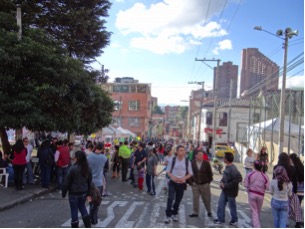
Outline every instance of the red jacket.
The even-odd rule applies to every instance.
[[[59,167],[63,167],[69,165],[70,161],[70,156],[69,147],[67,146],[61,146],[56,149],[59,151],[59,157],[57,162],[57,166]]]
[[[14,151],[14,159],[12,160],[12,164],[15,165],[23,165],[27,164],[26,158],[27,152],[26,148],[25,148],[20,152],[22,153],[18,153]]]

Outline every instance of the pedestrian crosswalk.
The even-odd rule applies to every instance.
[[[165,212],[167,200],[167,196],[162,190],[164,186],[164,180],[159,179],[156,188],[156,196],[152,197],[148,195],[144,192],[140,193],[135,189],[130,189],[128,193],[123,193],[119,194],[113,191],[113,196],[105,198],[102,203],[99,212],[99,219],[98,224],[93,227],[131,228],[182,228],[205,227],[217,228],[220,225],[215,225],[212,218],[208,218],[206,214],[201,213],[199,217],[194,219],[187,216],[192,212],[192,198],[191,187],[186,192],[184,198],[180,206],[179,211],[178,222],[171,221],[168,225],[164,223],[165,217]],[[240,209],[237,211],[239,220],[238,227],[247,228],[251,227],[251,220],[244,211],[244,209]],[[65,227],[70,227],[71,219],[68,219],[60,226]],[[216,200],[212,203],[213,210],[216,210],[217,206]],[[227,219],[229,219],[229,209],[227,209]],[[223,224],[222,227],[229,227],[229,224]],[[216,217],[215,211],[212,211],[213,216]],[[80,219],[80,227],[83,226]],[[203,204],[200,209],[204,209]]]

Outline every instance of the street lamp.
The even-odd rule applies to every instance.
[[[283,40],[284,40],[284,47],[283,45],[284,50],[284,54],[283,73],[282,82],[280,104],[280,115],[279,120],[280,118],[279,129],[279,137],[278,142],[279,148],[279,152],[280,154],[283,150],[284,136],[284,128],[285,108],[285,100],[286,94],[285,96],[286,83],[287,63],[288,43],[288,39],[290,39],[294,36],[298,36],[298,30],[292,31],[292,29],[288,27],[287,27],[284,32],[283,30],[279,30],[274,34],[266,30],[265,30],[260,26],[255,26],[254,29],[256,30],[263,31],[267,33],[277,37]],[[280,37],[284,35],[284,38]]]

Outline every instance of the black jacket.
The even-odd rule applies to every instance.
[[[226,166],[225,170],[223,172],[223,177],[220,181],[224,183],[224,187],[223,192],[228,196],[232,197],[236,197],[238,194],[239,187],[239,183],[242,182],[242,177],[240,173],[234,164],[230,165],[232,166]]]
[[[64,181],[62,192],[62,198],[63,196],[64,198],[69,190],[69,195],[79,195],[86,194],[88,195],[90,188],[92,180],[92,173],[89,167],[89,173],[87,177],[84,177],[81,172],[81,167],[77,164],[75,164],[70,167]]]
[[[193,172],[193,176],[191,177],[191,181],[197,183],[197,184],[201,184],[210,183],[213,179],[213,175],[211,167],[209,162],[204,160],[202,162],[200,169],[198,169],[196,161],[196,159],[194,159],[191,163]]]

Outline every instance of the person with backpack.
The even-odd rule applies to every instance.
[[[165,224],[168,224],[171,220],[178,221],[178,214],[179,206],[184,194],[184,192],[187,186],[186,180],[190,178],[193,174],[193,173],[190,161],[186,158],[186,154],[184,146],[178,144],[177,149],[177,156],[173,158],[166,171],[170,179],[169,186],[167,203]]]
[[[219,198],[217,212],[217,217],[218,218],[213,221],[215,224],[221,225],[226,222],[225,221],[225,208],[228,201],[231,216],[231,220],[229,223],[230,226],[236,226],[238,222],[237,212],[236,207],[236,198],[238,194],[239,187],[239,183],[242,182],[242,177],[236,166],[233,164],[234,158],[233,154],[231,153],[225,153],[224,159],[224,163],[226,164],[225,170],[223,172],[223,176],[220,182],[221,193]]]
[[[251,172],[246,175],[244,182],[244,186],[245,186],[248,193],[248,201],[252,214],[252,226],[255,228],[261,228],[260,219],[260,212],[263,205],[265,190],[269,190],[269,179],[267,175],[262,172],[263,167],[263,163],[259,160],[255,160],[253,164],[254,164],[254,171]]]

